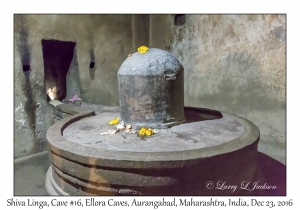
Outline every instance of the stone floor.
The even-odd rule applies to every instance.
[[[46,195],[45,187],[45,179],[47,170],[50,166],[50,162],[48,158],[47,152],[43,152],[37,155],[16,160],[15,159],[14,172],[14,196],[28,196],[32,195],[37,196],[42,196]],[[274,159],[264,154],[259,152],[258,157],[258,170],[260,171],[259,175],[255,179],[250,181],[259,181],[262,186],[265,183],[272,185],[276,185],[277,189],[275,190],[262,190],[258,193],[261,195],[286,195],[286,166]]]
[[[15,160],[14,169],[14,196],[21,195],[25,196],[30,195],[46,195],[45,186],[45,179],[47,171],[50,165],[50,163],[47,152],[43,152],[36,155],[30,156],[22,158]]]

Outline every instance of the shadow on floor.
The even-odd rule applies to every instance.
[[[45,180],[47,171],[50,165],[50,163],[47,152],[37,157],[34,157],[22,162],[15,163],[14,168],[14,195],[17,196],[46,196],[45,184]],[[259,181],[261,186],[265,183],[278,187],[276,189],[268,190],[260,190],[259,195],[270,196],[286,196],[286,166],[274,159],[262,153],[258,152],[258,174],[252,182]]]

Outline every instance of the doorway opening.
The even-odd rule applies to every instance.
[[[74,49],[76,44],[75,42],[71,42],[55,40],[42,40],[42,44],[44,64],[44,76],[45,88],[47,96],[47,101],[54,100],[58,100],[60,101],[66,97],[67,92],[67,88],[66,79],[68,71],[74,55]]]

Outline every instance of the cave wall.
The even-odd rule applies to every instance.
[[[134,52],[136,52],[139,47],[142,46],[149,46],[149,41],[150,27],[149,29],[150,23],[150,15],[144,14],[137,14],[133,15],[133,35],[134,33],[133,40],[133,51],[131,54]]]
[[[14,91],[15,95],[14,106],[14,127],[15,125],[14,144],[15,148],[14,157],[17,158],[45,150],[47,148],[45,135],[47,130],[53,123],[52,110],[47,101],[44,80],[44,66],[42,44],[42,40],[49,40],[70,41],[76,43],[74,54],[67,77],[67,98],[76,93],[85,101],[110,105],[118,105],[118,90],[116,74],[121,64],[129,54],[137,51],[134,48],[144,37],[139,35],[140,27],[149,27],[143,22],[143,26],[137,21],[133,20],[138,17],[132,15],[14,15]],[[22,67],[24,65],[30,65],[31,71],[24,73]],[[94,62],[95,66],[90,69],[90,62]],[[149,19],[149,15],[144,15],[144,19]],[[133,23],[136,23],[134,31]]]
[[[171,52],[178,58],[185,68],[185,105],[202,107],[229,112],[247,118],[259,127],[261,134],[259,150],[284,163],[285,163],[286,129],[286,48],[285,37],[286,15],[185,15],[185,24],[177,26],[174,23],[174,16],[170,15],[169,19],[172,39]]]
[[[171,24],[172,24],[170,15],[158,14],[153,14],[155,15],[150,15],[150,29],[149,42],[149,46],[152,48],[157,48],[171,52],[171,44],[172,40],[171,31]]]

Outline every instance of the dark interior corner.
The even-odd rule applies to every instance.
[[[174,17],[174,23],[176,26],[180,26],[185,24],[185,15],[183,14],[176,14]]]

